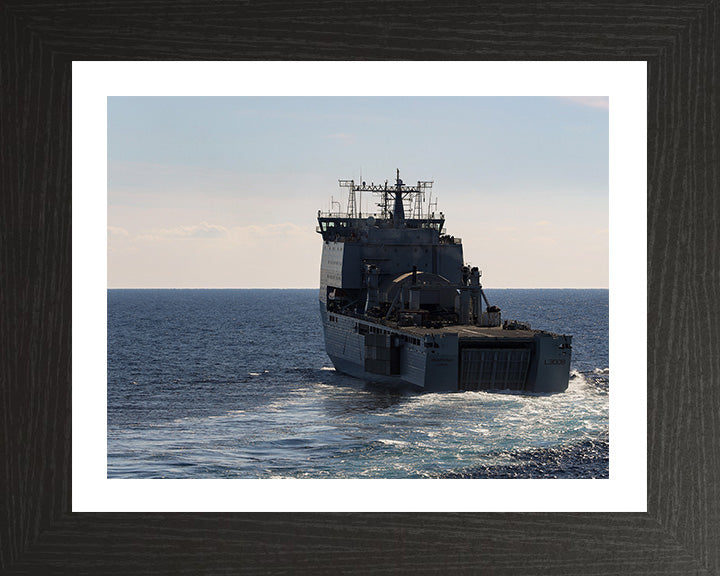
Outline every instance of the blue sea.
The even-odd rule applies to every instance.
[[[573,335],[572,377],[567,392],[553,395],[522,395],[515,393],[466,392],[435,394],[389,389],[337,373],[325,353],[316,290],[108,290],[108,478],[608,478],[608,290],[486,290],[490,303],[502,307],[504,318],[531,322],[532,327]]]

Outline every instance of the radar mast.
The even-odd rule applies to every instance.
[[[426,203],[426,193],[432,193],[433,181],[418,181],[415,186],[405,185],[399,176],[399,169],[396,169],[396,181],[394,186],[389,186],[387,179],[384,184],[377,185],[373,183],[369,184],[363,181],[360,185],[356,185],[354,180],[338,180],[340,187],[348,189],[347,218],[358,218],[359,214],[356,202],[356,193],[370,192],[381,196],[381,201],[377,204],[380,209],[380,219],[391,220],[394,228],[402,228],[407,226],[406,219],[412,219],[417,220],[426,219],[430,220],[433,216],[430,203]]]

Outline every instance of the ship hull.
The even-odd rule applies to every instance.
[[[569,378],[571,337],[532,330],[472,329],[466,326],[446,327],[441,330],[425,329],[417,327],[395,328],[386,325],[379,320],[328,312],[321,300],[320,307],[327,353],[337,371],[367,381],[396,386],[408,385],[429,392],[443,392],[473,390],[512,390],[525,393],[556,393],[566,391]]]
[[[353,180],[339,180],[340,186],[349,190],[347,212],[318,212],[318,231],[323,240],[321,260],[319,301],[327,353],[338,371],[369,381],[398,385],[408,384],[427,391],[438,392],[469,390],[512,390],[529,393],[563,392],[568,386],[572,337],[531,329],[526,322],[502,322],[500,307],[490,304],[481,284],[479,268],[464,263],[462,240],[446,233],[444,213],[431,210],[430,196],[432,181],[420,181],[414,186],[403,184],[397,170],[395,185],[356,184]],[[363,218],[357,210],[354,195],[358,192],[378,194],[380,213]]]

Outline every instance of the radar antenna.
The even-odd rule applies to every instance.
[[[432,200],[432,189],[433,181],[418,181],[415,186],[405,185],[399,176],[399,169],[396,169],[396,181],[394,186],[388,184],[387,180],[382,184],[367,183],[363,181],[360,185],[356,185],[354,180],[338,180],[340,187],[348,189],[347,217],[355,219],[359,217],[356,201],[356,193],[369,192],[380,194],[382,200],[378,205],[381,210],[381,219],[392,219],[393,227],[405,227],[406,217],[413,220],[431,219],[431,205],[428,201],[427,214],[423,213],[428,195]],[[436,200],[432,205],[437,206]]]

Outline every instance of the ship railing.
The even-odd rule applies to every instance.
[[[339,314],[372,323],[374,323],[386,326],[390,328],[398,328],[397,322],[387,320],[381,317],[371,317],[362,313],[356,312],[348,308],[341,308],[337,310],[334,310],[333,313]]]
[[[392,222],[390,218],[377,213],[367,214],[361,217],[350,217],[346,214],[342,213],[326,212],[318,211],[318,221],[335,221],[342,222],[344,226],[351,227],[361,227],[367,225],[369,218],[373,218],[378,225],[386,225]],[[405,227],[410,228],[432,228],[438,231],[441,235],[445,234],[446,230],[443,225],[445,221],[444,218],[422,218],[418,219],[414,218],[406,218],[404,222]],[[458,238],[456,243],[460,243]]]
[[[365,221],[368,217],[372,217],[376,219],[384,219],[388,217],[378,213],[363,213],[362,216],[350,216],[345,212],[325,212],[318,210],[318,218],[322,218],[343,219],[355,221]]]

